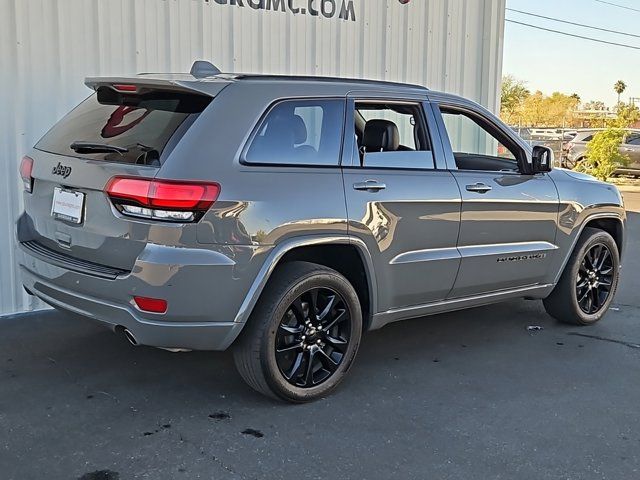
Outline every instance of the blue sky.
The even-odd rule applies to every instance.
[[[505,34],[504,63],[503,71],[527,82],[528,88],[533,91],[540,90],[548,94],[557,91],[570,94],[578,93],[583,101],[601,100],[610,105],[616,104],[617,96],[613,91],[613,85],[619,79],[624,80],[628,87],[622,98],[627,101],[630,96],[640,97],[640,50],[636,50],[601,44],[533,29],[507,22]],[[593,0],[508,0],[506,7],[570,21],[640,35],[640,13],[603,4]],[[507,11],[507,18],[548,28],[625,44],[640,46],[640,39],[581,28]],[[640,0],[608,0],[614,3],[640,9]]]

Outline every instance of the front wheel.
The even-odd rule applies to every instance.
[[[602,319],[606,313],[613,299],[618,285],[620,260],[617,245],[611,235],[604,231],[593,228],[586,228],[582,234],[573,252],[557,285],[549,297],[544,300],[544,305],[547,312],[556,319],[565,323],[581,325],[591,325]]]
[[[280,267],[270,280],[234,349],[234,358],[237,369],[246,382],[258,392],[276,398],[298,403],[312,401],[327,395],[342,381],[352,364],[359,346],[362,330],[362,313],[357,293],[346,278],[334,270],[315,264],[303,262],[291,262]]]

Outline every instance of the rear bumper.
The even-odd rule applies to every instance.
[[[230,346],[245,325],[233,321],[247,291],[242,280],[236,274],[236,262],[220,251],[166,247],[149,244],[138,258],[131,273],[114,279],[107,279],[70,270],[47,261],[21,245],[19,257],[20,270],[25,288],[49,305],[105,324],[111,328],[124,327],[132,333],[138,344],[164,348],[200,350],[224,350]],[[156,314],[139,311],[133,300],[133,295],[167,299],[169,307],[166,314]]]

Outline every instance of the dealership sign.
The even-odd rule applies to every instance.
[[[347,21],[356,21],[356,14],[354,4],[354,0],[212,0],[216,4],[251,8],[255,10],[259,10],[276,11],[300,15],[309,15],[314,17],[337,18]],[[211,0],[204,0],[208,3]]]

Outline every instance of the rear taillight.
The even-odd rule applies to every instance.
[[[215,183],[186,182],[120,177],[115,177],[109,181],[105,189],[107,194],[119,211],[126,215],[165,221],[190,222],[197,221],[213,204],[217,199],[220,192],[220,186]]]
[[[167,301],[163,299],[152,298],[146,297],[134,296],[134,301],[136,305],[140,310],[152,313],[156,313],[163,314],[167,312],[168,305]]]
[[[33,189],[33,179],[32,175],[33,167],[34,160],[28,156],[24,156],[21,162],[19,171],[22,179],[25,191],[31,193]]]

